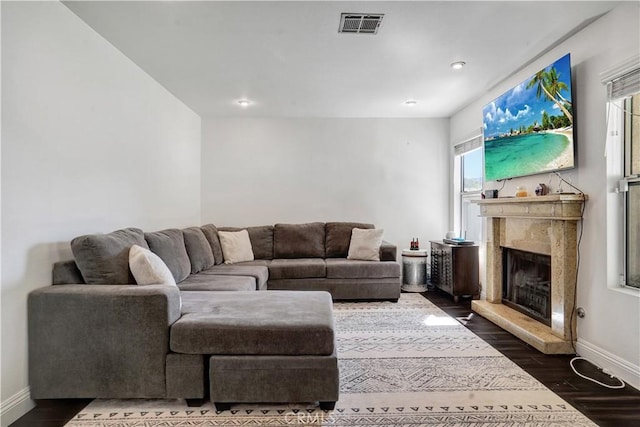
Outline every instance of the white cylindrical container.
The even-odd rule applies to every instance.
[[[426,284],[427,282],[427,262],[428,250],[414,250],[404,249],[402,252],[403,274],[403,279],[402,290],[410,292],[423,292],[427,290]]]

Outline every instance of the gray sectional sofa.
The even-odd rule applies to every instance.
[[[133,227],[108,234],[80,236],[70,243],[75,259],[53,264],[53,285],[31,292],[28,301],[29,329],[29,371],[31,396],[35,399],[75,398],[180,398],[201,402],[208,394],[219,410],[235,402],[319,402],[323,408],[332,408],[338,398],[339,378],[333,326],[332,299],[398,299],[400,292],[400,267],[396,260],[396,246],[385,242],[380,249],[380,261],[359,261],[346,259],[352,228],[374,228],[371,224],[338,222],[318,223],[247,227],[255,260],[235,264],[225,264],[217,228],[211,225],[146,233]],[[136,285],[128,265],[128,249],[135,244],[149,249],[164,261],[177,285]]]

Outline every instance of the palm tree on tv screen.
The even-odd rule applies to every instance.
[[[571,102],[566,99],[561,95],[561,91],[565,90],[568,91],[569,89],[566,83],[560,81],[559,77],[560,75],[553,66],[546,74],[546,80],[547,86],[550,92],[558,97],[565,104],[571,105]]]
[[[536,90],[536,97],[539,98],[544,94],[545,97],[556,104],[568,119],[571,124],[573,124],[573,117],[565,105],[566,104],[570,106],[572,104],[561,95],[561,90],[568,90],[567,85],[558,79],[560,75],[554,67],[551,67],[548,72],[544,70],[538,71],[527,84],[526,88],[529,89],[537,85]]]

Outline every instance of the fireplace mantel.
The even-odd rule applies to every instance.
[[[480,205],[481,216],[487,217],[504,218],[510,217],[525,218],[556,219],[571,220],[575,221],[580,219],[582,215],[582,208],[584,203],[587,198],[585,194],[553,194],[551,195],[528,197],[509,197],[490,199],[485,199],[474,201]]]
[[[583,194],[555,194],[543,196],[529,197],[486,199],[475,201],[480,205],[481,216],[489,218],[487,225],[486,254],[487,266],[486,270],[485,299],[472,302],[472,310],[500,326],[546,354],[569,354],[573,352],[573,342],[576,338],[575,331],[575,324],[572,320],[574,305],[577,269],[577,224],[582,218],[583,209],[587,196]],[[503,247],[551,256],[551,302],[552,312],[551,327],[536,321],[502,304]]]

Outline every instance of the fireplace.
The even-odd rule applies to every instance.
[[[582,210],[587,196],[580,194],[554,194],[543,196],[489,199],[479,200],[481,216],[487,217],[486,264],[486,275],[482,300],[472,301],[473,311],[502,327],[545,354],[571,354],[576,337],[574,315],[575,293],[577,282],[577,236],[578,224],[582,219]],[[508,279],[515,283],[505,294],[505,283]]]
[[[503,282],[502,303],[546,325],[551,326],[551,256],[512,249],[503,248]]]

